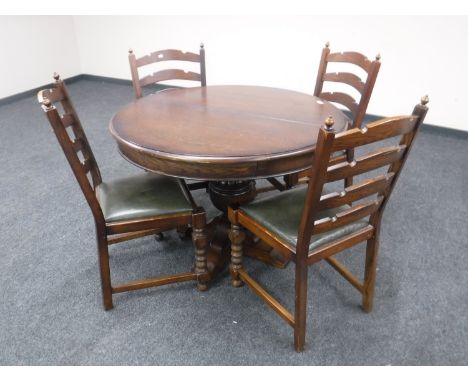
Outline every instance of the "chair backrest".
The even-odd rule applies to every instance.
[[[132,49],[129,50],[129,60],[132,78],[133,86],[136,98],[142,98],[142,87],[161,82],[171,80],[182,80],[197,81],[201,83],[201,86],[206,86],[205,52],[203,42],[200,46],[199,54],[172,49],[153,52],[148,55],[138,58],[137,59]],[[200,73],[178,69],[167,69],[155,72],[142,78],[139,77],[139,68],[148,65],[165,61],[180,61],[200,63]]]
[[[298,236],[297,253],[307,254],[312,235],[324,233],[344,226],[369,216],[369,222],[378,231],[383,211],[410,151],[416,134],[424,119],[427,112],[428,96],[421,98],[421,103],[415,106],[412,115],[387,118],[366,125],[361,128],[357,127],[335,134],[332,127],[333,121],[330,116],[320,130],[316,148]],[[332,153],[348,149],[353,149],[380,141],[378,148],[355,159],[350,162],[346,161],[330,166]],[[333,192],[322,196],[324,185],[348,177],[362,175],[362,180],[355,184],[346,188],[341,192]],[[348,205],[347,209],[329,218],[317,220],[318,212],[324,210]],[[369,174],[371,171],[389,166],[387,170],[381,175]],[[384,141],[394,137],[400,137],[398,144],[394,140]],[[382,147],[383,142],[389,145]]]
[[[330,53],[328,41],[324,49],[323,49],[314,92],[314,95],[328,101],[340,104],[347,108],[353,114],[353,122],[351,127],[359,127],[363,122],[370,99],[380,67],[380,55],[377,55],[375,61],[370,61],[367,57],[360,53],[356,52],[346,52]],[[325,82],[332,82],[346,84],[357,90],[360,95],[359,101],[357,101],[351,96],[343,92],[323,92],[323,87]],[[361,79],[357,74],[346,72],[327,72],[328,63],[343,63],[355,65],[363,69],[366,74],[366,79]]]
[[[95,194],[95,189],[102,181],[98,165],[76,112],[64,83],[60,78],[58,74],[54,73],[55,84],[53,88],[42,90],[38,92],[38,100],[47,116],[49,122],[66,157],[92,211],[95,218],[102,218],[102,212],[98,201]],[[63,109],[63,113],[58,112],[57,107]]]

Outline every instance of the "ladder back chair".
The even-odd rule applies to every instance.
[[[370,61],[367,57],[358,52],[342,52],[330,53],[329,43],[328,42],[322,52],[314,93],[314,95],[330,102],[339,104],[347,108],[352,113],[352,123],[351,128],[360,127],[363,122],[381,64],[380,59],[380,54],[377,55],[374,61]],[[346,84],[357,90],[360,95],[359,101],[355,100],[352,96],[342,92],[324,92],[323,87],[326,82],[336,82]],[[351,64],[359,67],[364,70],[366,74],[366,79],[361,79],[357,74],[346,72],[327,72],[328,63],[342,63]]]
[[[303,351],[305,340],[308,266],[324,259],[362,294],[362,305],[365,312],[372,311],[380,229],[383,212],[412,146],[416,134],[426,115],[428,99],[426,95],[415,107],[412,115],[382,119],[361,127],[357,127],[335,134],[332,127],[333,121],[330,117],[320,130],[308,184],[259,200],[236,209],[229,208],[228,215],[231,225],[230,237],[231,243],[231,262],[230,269],[233,287],[246,283],[294,329],[295,351]],[[247,273],[242,264],[242,243],[245,237],[244,229],[246,229],[278,251],[285,258],[295,262],[295,309],[293,315]],[[363,241],[367,243],[363,283],[332,256]],[[333,164],[332,153],[367,145],[378,142],[389,144],[348,162]],[[359,175],[359,183],[346,187],[340,192],[330,192],[323,188],[325,184],[343,180],[347,177]],[[399,143],[384,141],[393,137],[399,137]],[[375,176],[376,169],[383,171],[382,175]],[[332,186],[338,186],[344,183],[338,182]]]
[[[196,206],[183,181],[148,173],[115,180],[107,182],[103,182],[96,160],[64,83],[56,73],[54,87],[39,91],[38,100],[41,105],[90,208],[94,218],[96,233],[103,302],[105,310],[113,309],[112,294],[135,290],[184,281],[195,280],[199,290],[207,290],[208,277],[205,251],[207,242],[205,231],[206,218],[204,210]],[[194,271],[162,277],[135,281],[113,286],[111,280],[108,247],[109,245],[172,229],[182,225],[191,225],[193,229],[193,239],[196,250]],[[64,112],[60,114],[57,108],[60,104]]]
[[[360,127],[364,120],[368,106],[381,64],[380,59],[380,54],[377,55],[374,61],[370,61],[367,57],[358,52],[330,52],[328,41],[323,48],[314,92],[314,96],[318,97],[324,100],[344,106],[351,114],[352,120],[350,128]],[[333,72],[327,71],[329,63],[342,63],[351,65],[361,68],[365,74],[365,78],[362,78],[356,74],[349,72]],[[358,101],[350,95],[341,91],[337,92],[324,91],[324,85],[327,83],[337,83],[344,84],[356,90],[359,95]],[[295,174],[284,176],[285,184],[284,189],[290,188],[298,183],[299,179],[305,176],[305,172],[300,172]],[[350,149],[343,153],[336,153],[334,159],[337,163],[345,159],[352,161],[354,154],[354,150]],[[345,185],[348,186],[352,185],[353,177],[345,178]]]
[[[205,54],[204,44],[201,42],[199,53],[186,52],[179,50],[171,49],[156,51],[137,59],[132,49],[129,50],[129,60],[133,86],[134,92],[137,99],[143,96],[142,88],[146,86],[158,84],[162,82],[173,80],[183,80],[199,82],[202,87],[206,86],[206,77]],[[166,61],[173,61],[192,62],[201,64],[199,73],[178,69],[168,69],[157,71],[140,79],[139,68],[150,65]],[[207,189],[208,182],[203,181],[187,183],[189,190],[203,189]]]
[[[137,99],[143,97],[142,88],[149,85],[159,84],[161,82],[172,80],[184,80],[200,82],[200,86],[206,86],[205,53],[203,42],[198,54],[190,52],[184,52],[180,50],[171,49],[156,51],[139,58],[136,57],[132,49],[129,50],[129,60],[134,91]],[[168,69],[157,71],[140,79],[139,72],[139,68],[165,61],[171,61],[194,62],[200,64],[200,73],[178,69]]]

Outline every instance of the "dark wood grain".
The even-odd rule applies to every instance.
[[[259,284],[246,272],[241,268],[238,272],[240,279],[250,286],[257,295],[270,306],[273,310],[277,312],[279,316],[283,318],[288,324],[294,328],[295,324],[294,320],[294,316],[282,305],[274,298]]]
[[[331,53],[328,42],[323,49],[315,87],[314,95],[335,102],[344,106],[351,111],[353,115],[351,127],[358,127],[362,124],[368,106],[381,64],[379,54],[373,62],[360,52],[341,52]],[[340,82],[352,86],[359,92],[360,98],[356,101],[350,96],[340,92],[332,93],[322,91],[327,82]],[[357,66],[364,70],[365,74],[362,78],[354,73],[342,72],[327,72],[328,64],[332,62],[336,62],[349,64]]]
[[[144,87],[148,85],[170,80],[182,80],[201,81],[201,74],[189,71],[185,71],[180,69],[165,69],[167,70],[162,70],[154,73],[150,75],[144,77],[140,79],[140,85]]]
[[[378,210],[383,200],[383,197],[379,197],[378,199],[365,202],[362,202],[347,209],[346,210],[328,218],[320,220],[315,222],[313,230],[314,234],[319,234],[328,232],[344,226],[369,216]]]
[[[357,200],[364,198],[383,191],[386,189],[392,180],[394,175],[393,173],[387,173],[389,174],[377,176],[373,178],[363,180],[357,184],[347,187],[341,192],[334,192],[329,194],[323,195],[320,200],[319,207],[320,210],[335,208],[348,204],[351,204]]]
[[[355,99],[349,95],[345,93],[339,92],[322,92],[320,96],[320,98],[321,98],[330,102],[338,103],[339,104],[344,106],[350,111],[354,114],[357,112],[359,106]]]
[[[325,47],[323,48],[315,86],[314,95],[328,101],[343,106],[351,112],[352,116],[352,120],[349,127],[352,128],[361,126],[365,118],[366,112],[380,68],[380,55],[377,55],[375,61],[370,61],[364,54],[357,52],[340,52],[330,53],[329,42]],[[345,72],[327,72],[328,64],[334,62],[357,66],[364,70],[365,74],[361,77],[353,73]],[[358,92],[360,97],[356,100],[348,94],[341,92],[331,92],[324,90],[329,82],[337,82],[345,84],[355,88]],[[298,183],[303,174],[295,174],[286,176],[285,182],[288,189]],[[347,161],[352,161],[354,156],[354,152],[350,147],[346,151],[346,157]],[[350,176],[345,179],[345,186],[351,186],[354,178]]]
[[[339,273],[354,287],[360,292],[362,293],[364,288],[364,287],[361,281],[354,275],[340,262],[334,258],[332,257],[327,257],[325,260]]]
[[[153,52],[149,54],[136,59],[136,63],[137,67],[140,67],[158,62],[169,61],[179,61],[200,62],[200,55],[190,52],[184,52],[180,50],[172,49],[162,50]]]
[[[363,93],[365,86],[365,84],[360,77],[355,74],[346,72],[338,72],[334,73],[325,73],[323,76],[323,82],[334,82],[343,83],[351,86],[355,88],[359,93]]]
[[[105,220],[96,192],[97,188],[102,182],[100,171],[78,116],[64,83],[58,75],[54,75],[55,81],[54,88],[42,90],[38,94],[38,100],[46,116],[67,159],[93,214],[96,230],[96,236],[98,248],[98,256],[104,309],[108,310],[113,308],[112,294],[183,281],[197,280],[198,289],[207,290],[208,274],[206,264],[206,240],[204,232],[206,222],[204,210],[196,207],[190,195],[186,195],[194,210],[181,213],[170,213],[139,219],[110,222]],[[131,282],[112,287],[111,280],[108,247],[110,245],[148,235],[159,234],[163,231],[190,225],[194,228],[193,242],[196,248],[196,255],[195,270],[187,273]],[[60,102],[65,114],[60,115],[55,104]],[[72,131],[67,133],[67,128]]]
[[[346,249],[350,248],[355,245],[368,240],[374,236],[374,226],[368,226],[364,228],[351,234],[325,245],[324,245],[310,253],[308,257],[308,265],[313,264],[321,260],[329,258],[329,257],[341,252]]]
[[[363,126],[362,129],[357,129],[349,130],[338,136],[337,136],[334,147],[338,151],[354,147],[357,147],[373,143],[380,140],[394,137],[400,135],[406,134],[414,129],[414,126],[417,122],[417,118],[410,118],[392,117],[378,121],[378,125],[374,122]],[[382,130],[381,126],[385,126],[388,128]]]
[[[341,52],[337,53],[330,53],[327,58],[327,62],[332,62],[351,63],[356,65],[360,67],[367,72],[369,72],[371,67],[371,61],[364,55],[358,52]]]
[[[201,86],[206,86],[206,75],[205,52],[204,45],[200,44],[199,54],[173,49],[159,50],[139,58],[136,57],[132,49],[129,50],[129,62],[135,96],[137,99],[143,96],[142,88],[146,86],[156,84],[170,80],[183,80],[199,82]],[[180,69],[165,69],[157,71],[150,75],[140,78],[139,68],[150,65],[156,64],[165,61],[178,61],[199,63],[199,73]]]
[[[141,89],[146,86],[172,80],[183,80],[199,82],[202,87],[206,86],[206,76],[205,49],[203,43],[200,46],[199,54],[173,49],[162,50],[150,53],[150,54],[137,59],[131,49],[129,53],[129,60],[133,86],[136,98],[141,98],[143,94]],[[140,79],[139,68],[145,66],[158,63],[164,61],[178,61],[199,63],[199,73],[178,69],[163,69]],[[193,182],[188,185],[190,190],[202,189],[203,188],[208,189],[208,184],[205,180],[200,182]]]
[[[154,94],[135,101],[122,108],[111,120],[110,130],[116,141],[123,156],[142,168],[169,175],[193,179],[224,180],[249,179],[289,173],[310,167],[320,126],[328,115],[334,116],[337,131],[344,130],[348,122],[347,117],[334,106],[315,97],[306,94],[280,89],[249,86],[210,86],[203,88],[175,89]]]
[[[241,209],[228,208],[228,216],[233,229],[238,237],[243,228],[263,240],[280,253],[285,255],[295,262],[295,308],[293,316],[258,283],[249,276],[243,266],[242,257],[243,253],[242,242],[237,242],[233,246],[231,274],[233,281],[243,281],[250,287],[283,318],[294,327],[294,342],[296,351],[303,351],[305,342],[307,299],[308,266],[324,259],[362,294],[362,306],[364,311],[368,312],[372,310],[375,284],[380,228],[383,212],[412,146],[416,135],[427,113],[427,98],[423,98],[420,104],[414,108],[412,115],[382,119],[362,128],[358,127],[338,133],[333,130],[333,119],[328,118],[320,130],[313,159],[313,171],[308,171],[309,178],[295,248],[274,230],[269,228],[269,222],[263,220],[259,222]],[[364,278],[363,283],[341,263],[332,256],[363,241],[367,242]],[[343,163],[336,164],[332,154],[343,149],[352,149],[367,144],[377,142],[389,145],[355,160],[346,158]],[[336,232],[338,228],[347,226],[358,221],[362,224],[360,229],[351,231],[327,243],[311,249],[310,245],[313,236]],[[366,178],[355,185],[348,185],[342,192],[324,193],[324,184],[359,174]],[[329,211],[327,217],[317,214],[327,208],[346,207],[338,212]],[[376,176],[372,170],[387,165],[383,175]],[[399,144],[389,143],[387,139],[396,136],[401,136]],[[298,204],[290,207],[296,209]]]
[[[361,174],[368,171],[391,164],[399,160],[404,156],[406,149],[406,145],[400,145],[393,147],[387,147],[375,150],[375,151],[353,160],[352,162],[344,162],[330,167],[328,172],[327,179],[330,182]]]

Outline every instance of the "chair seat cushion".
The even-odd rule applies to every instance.
[[[261,225],[288,243],[295,247],[297,245],[298,233],[301,217],[303,211],[307,186],[302,186],[267,197],[253,202],[240,208],[240,210]],[[320,234],[312,236],[309,251],[311,251],[319,247],[356,231],[368,225],[368,218],[365,218],[336,229]],[[348,206],[321,211],[315,219],[318,220],[328,217],[332,217],[338,213],[349,208]]]
[[[119,179],[108,182],[101,183],[96,189],[96,194],[105,218],[106,222],[115,222],[138,219],[177,213],[192,212],[192,206],[183,193],[177,179],[148,173],[138,175]]]

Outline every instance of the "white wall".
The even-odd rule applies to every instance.
[[[201,40],[205,43],[207,62],[207,84],[253,84],[287,88],[312,93],[322,47],[327,40],[331,42],[332,50],[357,50],[373,58],[379,51],[382,56],[382,66],[369,107],[368,112],[380,115],[408,114],[423,94],[429,94],[431,102],[426,122],[468,131],[468,115],[465,110],[466,98],[465,94],[468,84],[465,66],[468,56],[463,40],[468,34],[468,17],[446,16],[425,17],[395,16],[303,16],[203,16],[103,16],[74,16],[83,73],[125,78],[130,78],[127,57],[127,48],[132,47],[138,56],[157,49],[174,48],[196,51]]]
[[[332,50],[357,50],[373,58],[379,51],[382,56],[382,68],[367,112],[380,115],[408,114],[421,96],[427,93],[430,97],[430,110],[426,122],[468,131],[468,115],[465,111],[466,97],[464,93],[468,86],[465,64],[467,57],[464,40],[468,33],[468,17],[464,16],[336,16],[66,16],[0,17],[0,43],[6,58],[0,61],[0,98],[51,82],[51,72],[58,71],[64,77],[82,73],[130,79],[127,55],[128,48],[132,47],[139,56],[158,49],[175,48],[196,51],[201,40],[206,46],[208,84],[252,84],[287,88],[312,94],[322,46],[329,39]]]
[[[53,81],[52,75],[54,71],[59,72],[64,78],[80,74],[79,58],[72,16],[0,16],[0,45],[2,52],[2,58],[0,62],[0,98],[2,98],[38,87]]]

